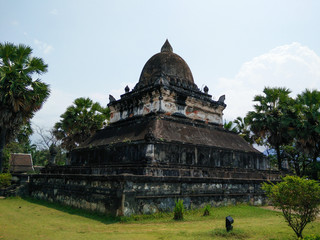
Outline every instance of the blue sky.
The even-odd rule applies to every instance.
[[[43,81],[50,84],[52,92],[51,96],[34,118],[33,123],[41,127],[49,129],[58,121],[59,117],[76,97],[90,97],[104,105],[108,104],[108,95],[112,94],[118,99],[127,84],[132,87],[137,83],[143,66],[150,57],[159,51],[164,41],[168,38],[175,52],[185,59],[191,69],[196,84],[202,89],[206,84],[215,100],[222,94],[226,94],[225,120],[232,120],[238,116],[244,116],[252,107],[253,96],[262,92],[264,86],[279,87],[285,86],[293,91],[293,96],[307,88],[319,88],[320,84],[320,1],[275,0],[193,1],[183,1],[173,0],[167,1],[137,0],[117,1],[97,0],[85,1],[57,0],[53,1],[21,0],[0,0],[0,42],[24,43],[34,48],[34,56],[42,57],[49,66],[48,73],[40,77]]]

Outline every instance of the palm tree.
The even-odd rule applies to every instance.
[[[313,178],[317,180],[317,166],[316,168],[317,159],[320,155],[320,91],[314,90],[310,90],[306,89],[303,93],[297,96],[297,104],[299,120],[297,126],[297,132],[296,130],[297,137],[297,141],[301,149],[312,159],[313,165]]]
[[[106,120],[108,120],[110,115],[110,111],[107,107],[105,108],[101,107],[99,103],[94,103],[91,99],[87,98],[78,98],[74,101],[74,105],[67,108],[66,112],[61,115],[61,120],[55,124],[54,130],[54,134],[58,140],[62,141],[62,145],[66,150],[70,151],[81,144],[96,132],[97,130],[102,128]]]
[[[235,129],[236,127],[236,132],[242,137],[250,144],[254,144],[254,141],[251,135],[250,127],[248,119],[245,117],[243,118],[239,116],[232,122],[236,124]]]
[[[233,123],[235,122],[229,121],[230,122],[225,121],[223,127],[225,130],[230,131],[235,133],[239,133],[237,131],[237,129],[234,125]]]
[[[30,47],[21,44],[17,46],[11,43],[0,44],[0,172],[2,171],[3,153],[3,149],[6,143],[20,128],[20,126],[26,124],[33,116],[35,112],[39,110],[44,102],[48,97],[50,93],[49,86],[38,79],[34,80],[31,75],[37,74],[39,75],[46,72],[48,66],[41,58],[31,57],[32,51]]]
[[[291,90],[284,88],[270,88],[266,87],[263,91],[264,95],[258,95],[254,97],[254,101],[259,103],[254,105],[255,111],[250,111],[247,115],[248,123],[250,124],[250,128],[253,134],[253,138],[259,143],[259,139],[267,140],[268,144],[276,150],[277,159],[278,163],[278,168],[282,170],[282,158],[280,148],[283,145],[289,144],[293,138],[291,134],[292,130],[292,124],[294,112],[293,107],[293,99],[289,97]]]

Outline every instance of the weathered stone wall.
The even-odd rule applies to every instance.
[[[124,94],[121,99],[115,102],[111,102],[109,105],[111,111],[110,118],[110,123],[114,123],[118,121],[134,117],[147,115],[151,113],[163,113],[169,115],[179,115],[190,119],[219,125],[223,125],[222,117],[222,113],[225,108],[225,103],[218,103],[211,99],[211,95],[200,93],[202,92],[184,92],[183,89],[166,86],[157,86],[137,93],[135,92]]]
[[[81,175],[66,175],[41,174],[30,176],[30,182],[29,187],[30,195],[38,199],[46,200],[52,202],[58,202],[65,205],[100,213],[116,215],[119,208],[121,193],[122,188],[120,179],[112,177]]]
[[[262,154],[249,152],[230,150],[198,145],[160,142],[151,143],[131,142],[120,143],[112,145],[83,149],[80,151],[72,151],[72,166],[101,166],[105,165],[112,166],[128,166],[133,165],[138,167],[140,165],[145,167],[150,166],[156,166],[160,168],[164,166],[178,169],[189,169],[190,167],[209,168],[217,168],[222,167],[235,168],[250,169],[265,170],[269,168],[268,161]],[[126,172],[138,175],[145,174],[138,169],[134,172]],[[155,174],[155,176],[166,176],[166,174]],[[187,176],[193,176],[190,172]],[[175,174],[174,176],[179,176]]]
[[[177,177],[162,177],[123,175],[113,176],[74,175],[61,175],[43,174],[31,176],[29,189],[31,196],[41,199],[58,202],[70,206],[98,212],[105,214],[119,215],[144,214],[153,213],[159,211],[171,211],[174,206],[174,202],[178,199],[183,199],[184,203],[187,208],[193,208],[202,207],[207,204],[217,206],[247,202],[256,205],[264,203],[265,197],[259,185],[266,180],[258,179],[240,179]]]

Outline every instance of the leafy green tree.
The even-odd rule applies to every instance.
[[[310,166],[311,162],[307,155],[302,151],[298,148],[296,142],[294,142],[290,145],[286,145],[281,147],[281,152],[283,156],[282,158],[288,162],[290,168],[297,176],[301,177],[310,175]]]
[[[2,171],[3,155],[3,150],[5,146],[9,141],[11,137],[15,135],[18,130],[32,118],[35,112],[39,110],[44,102],[48,97],[50,93],[49,86],[38,79],[33,80],[32,76],[36,74],[40,75],[46,72],[48,67],[41,58],[31,57],[32,51],[30,47],[21,44],[17,46],[11,43],[0,43],[0,172]]]
[[[32,131],[29,121],[27,124],[21,126],[19,131],[11,141],[6,144],[3,150],[3,168],[4,172],[9,171],[9,162],[11,154],[12,153],[28,153],[33,154],[36,149],[36,146],[32,144],[29,138],[33,133],[33,129]]]
[[[48,149],[38,149],[38,148],[32,153],[33,165],[44,166],[48,164],[49,164],[50,154],[50,150]],[[55,164],[60,165],[65,165],[66,161],[66,152],[60,147],[62,146],[57,146],[57,154],[55,160]]]
[[[66,151],[62,148],[61,144],[61,140],[59,140],[55,137],[54,133],[54,129],[48,130],[46,130],[38,126],[35,126],[35,131],[40,138],[37,142],[36,140],[37,149],[34,156],[33,157],[35,163],[42,166],[46,165],[49,163],[49,159],[53,159],[53,155],[54,155],[55,163],[53,164],[61,165],[65,165],[67,160],[66,155]]]
[[[307,155],[312,159],[312,165],[313,171],[312,175],[313,179],[318,179],[319,164],[318,164],[317,160],[320,156],[320,91],[314,90],[308,90],[306,89],[303,93],[298,95],[296,101],[297,102],[296,106],[298,113],[298,117],[296,123],[296,133],[297,147],[303,151]]]
[[[318,213],[319,213],[320,195],[320,187],[319,183],[313,180],[308,180],[304,178],[300,178],[296,176],[287,176],[283,178],[283,181],[277,184],[264,183],[262,188],[266,193],[268,197],[276,208],[281,209],[284,217],[288,224],[293,229],[296,234],[298,238],[302,238],[302,232],[306,225],[311,222],[315,220]]]
[[[289,97],[290,90],[285,88],[270,88],[266,87],[263,91],[264,95],[258,95],[254,97],[254,101],[258,103],[253,106],[255,110],[248,113],[246,117],[250,125],[250,129],[253,134],[253,138],[257,144],[261,144],[268,143],[276,152],[278,164],[278,168],[282,170],[282,165],[281,146],[289,144],[293,140],[292,131],[293,130],[292,126],[295,112],[293,108],[294,100]]]
[[[101,107],[99,103],[94,103],[91,99],[87,98],[79,98],[75,100],[73,105],[67,108],[66,112],[61,115],[61,120],[55,124],[54,130],[54,134],[56,138],[62,141],[62,147],[69,151],[70,151],[81,144],[91,136],[99,129],[101,129],[106,121],[110,116],[110,112],[109,108],[105,108]]]

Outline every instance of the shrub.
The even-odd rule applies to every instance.
[[[211,206],[210,205],[206,205],[204,209],[204,211],[203,216],[207,216],[211,215]]]
[[[0,176],[0,188],[7,187],[11,185],[11,179],[12,177],[10,173],[1,173]]]
[[[183,200],[179,199],[178,201],[175,201],[174,214],[174,220],[183,220],[184,209]]]
[[[294,231],[298,238],[302,238],[302,232],[305,227],[307,223],[314,221],[316,217],[319,212],[320,196],[320,184],[313,180],[309,180],[295,176],[287,176],[283,178],[283,181],[277,184],[264,183],[262,187],[268,197],[276,208],[281,209],[285,219],[289,225]]]

